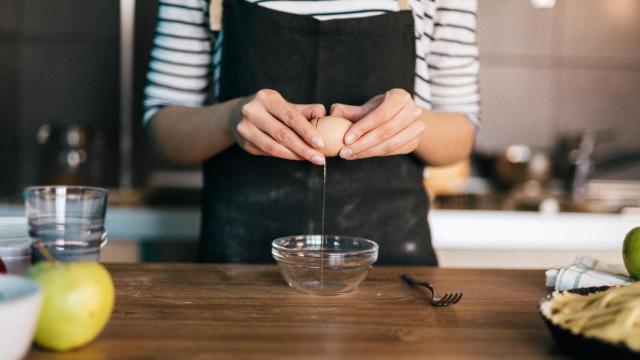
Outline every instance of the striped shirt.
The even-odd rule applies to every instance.
[[[423,108],[438,111],[456,112],[465,114],[475,127],[479,127],[479,88],[478,79],[479,65],[476,38],[476,14],[477,0],[409,0],[415,22],[416,51],[414,101]],[[208,0],[160,0],[158,19],[147,77],[144,105],[144,120],[146,124],[160,108],[170,105],[204,106],[212,84],[217,95],[222,48],[223,32],[212,32],[209,27]],[[378,15],[399,10],[398,2],[394,0],[236,0],[250,1],[275,10],[302,15],[312,16],[321,21]]]

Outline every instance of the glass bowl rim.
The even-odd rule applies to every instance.
[[[325,239],[329,237],[361,241],[371,246],[370,248],[359,250],[348,250],[337,253],[330,250],[324,252],[324,257],[352,257],[365,256],[375,254],[377,255],[379,248],[378,244],[372,240],[360,237],[344,235],[340,235],[324,234]],[[272,242],[272,252],[276,251],[288,254],[296,254],[310,250],[306,248],[298,249],[292,249],[279,245],[278,243],[284,240],[296,239],[301,237],[305,239],[311,236],[321,237],[323,235],[317,234],[301,234],[297,235],[290,235],[276,238]]]

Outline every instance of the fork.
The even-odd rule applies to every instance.
[[[430,302],[432,306],[436,306],[443,307],[455,304],[459,302],[463,296],[463,292],[448,292],[443,295],[445,296],[439,297],[437,296],[435,288],[430,283],[420,280],[416,279],[411,276],[407,274],[403,274],[401,277],[408,285],[413,286],[420,286],[425,288],[429,290],[431,294]]]

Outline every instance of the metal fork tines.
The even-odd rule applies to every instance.
[[[411,276],[407,274],[403,274],[402,278],[406,283],[412,286],[420,286],[425,288],[429,290],[431,294],[430,302],[432,306],[447,306],[455,304],[459,302],[463,296],[463,292],[449,292],[445,293],[442,297],[438,297],[435,288],[428,282],[416,279]]]

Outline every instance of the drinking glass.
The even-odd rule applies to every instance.
[[[108,194],[108,190],[96,187],[74,186],[39,186],[27,188],[24,193],[29,234],[33,241],[33,254],[34,261],[44,260],[47,251],[56,261],[98,261],[101,248],[108,242],[104,225]]]

